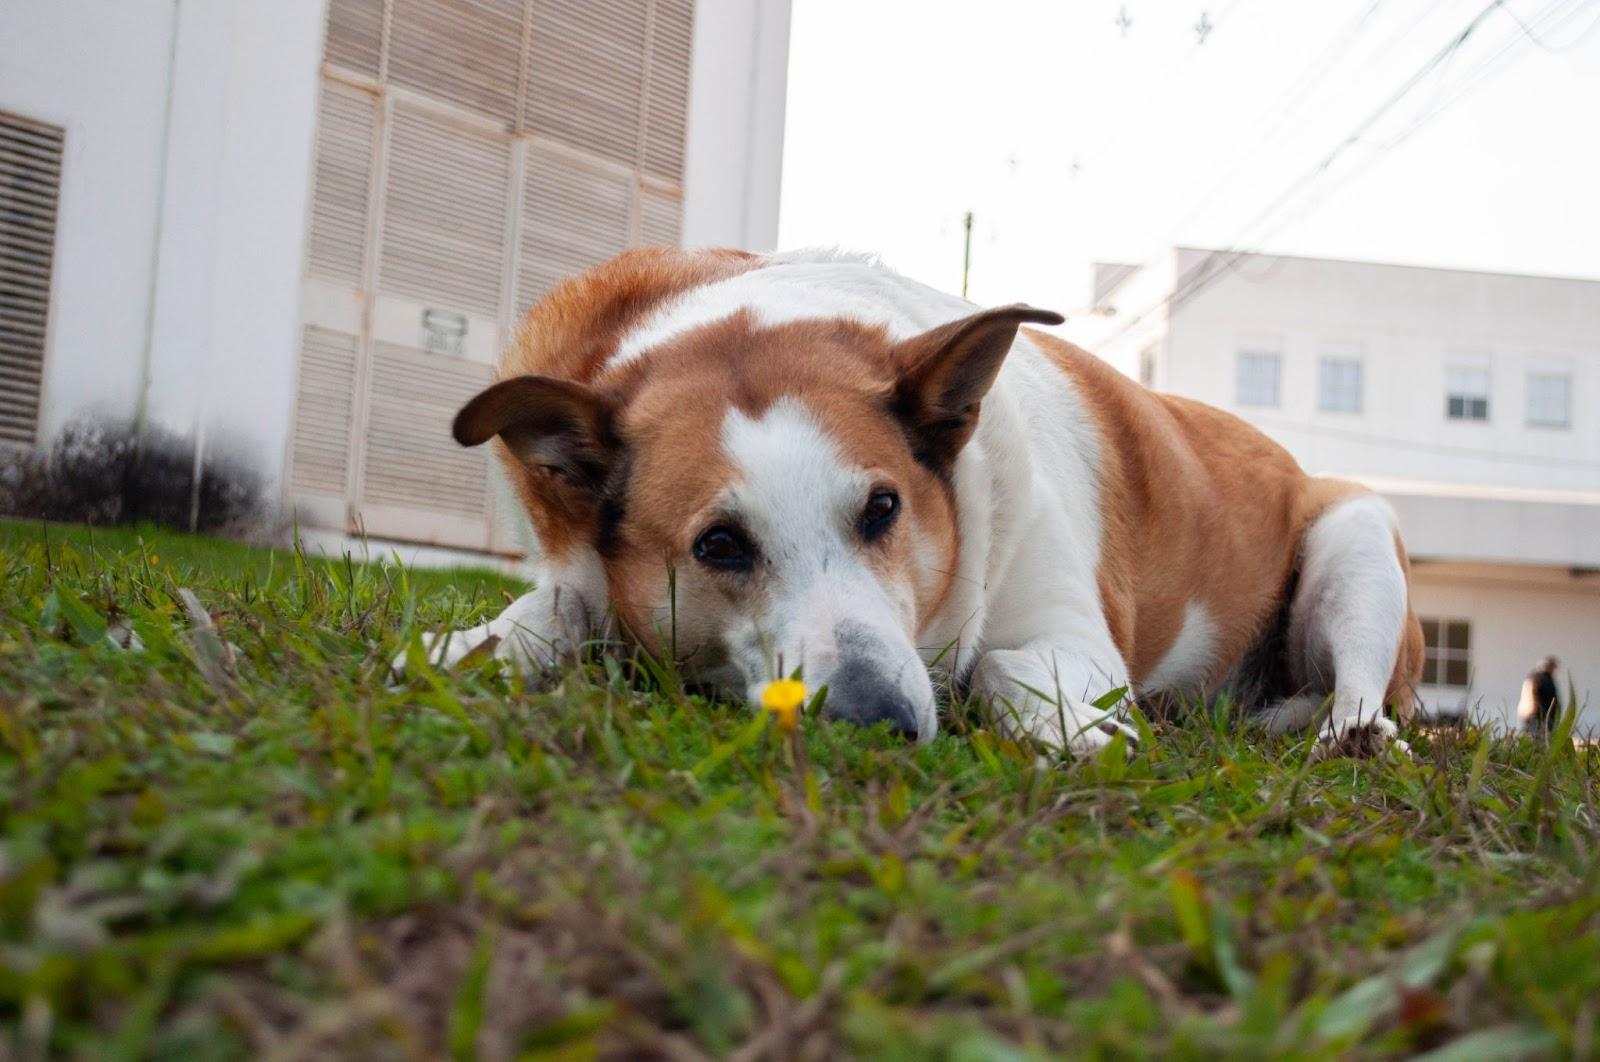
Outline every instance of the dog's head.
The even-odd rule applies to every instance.
[[[926,741],[936,730],[934,695],[916,637],[941,606],[956,571],[957,519],[953,475],[956,458],[976,427],[980,404],[1023,322],[1060,323],[1057,314],[1014,305],[978,313],[905,340],[892,340],[884,328],[841,320],[810,320],[765,327],[744,311],[669,338],[637,358],[617,359],[587,383],[529,374],[502,380],[474,398],[456,417],[455,437],[469,447],[499,437],[546,550],[593,548],[603,561],[611,606],[629,634],[652,653],[676,653],[688,672],[758,703],[766,682],[799,672],[812,689],[826,686],[825,716],[881,724]]]

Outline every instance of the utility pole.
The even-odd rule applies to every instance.
[[[961,289],[961,295],[963,299],[967,299],[971,259],[971,251],[973,220],[973,212],[969,209],[964,216],[964,254]]]

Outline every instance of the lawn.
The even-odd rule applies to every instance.
[[[666,667],[633,665],[616,654],[530,688],[488,660],[391,688],[386,663],[415,631],[493,613],[514,588],[496,574],[422,572],[318,560],[161,533],[0,524],[0,1057],[835,1057],[1230,1056],[1491,1058],[1594,1055],[1600,1030],[1600,751],[1465,732],[1408,734],[1414,759],[1315,760],[1307,743],[1240,733],[1219,704],[1147,730],[1139,750],[1061,766],[995,735],[972,708],[947,713],[943,735],[926,747],[808,719],[790,736],[766,719],[682,692]]]

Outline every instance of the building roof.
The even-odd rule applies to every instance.
[[[1175,245],[1174,250],[1179,253],[1227,255],[1231,258],[1267,259],[1347,266],[1408,270],[1524,280],[1544,280],[1594,285],[1600,288],[1600,277],[1581,277],[1566,275],[1479,269],[1376,260],[1274,253],[1262,251],[1244,251],[1184,245]]]

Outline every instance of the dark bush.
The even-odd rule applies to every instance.
[[[149,523],[176,529],[235,533],[258,530],[267,516],[258,472],[215,447],[202,457],[196,493],[194,442],[155,428],[138,433],[129,425],[83,420],[64,428],[53,444],[7,463],[0,473],[0,511],[31,518],[98,525]]]

